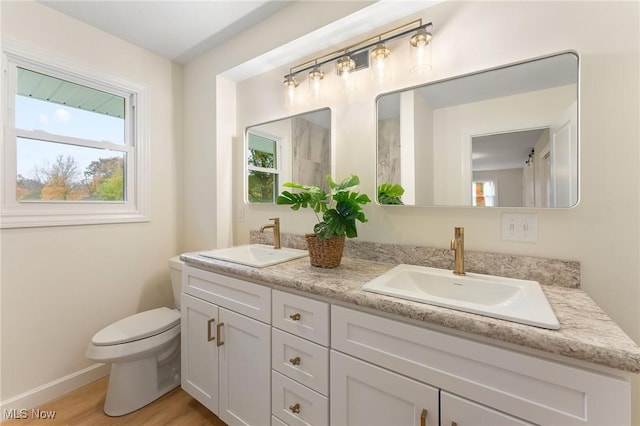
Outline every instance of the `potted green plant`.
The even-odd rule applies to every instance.
[[[339,183],[334,182],[330,175],[326,175],[330,190],[329,194],[318,186],[303,185],[290,182],[284,184],[285,187],[300,190],[300,192],[283,191],[277,198],[277,204],[290,205],[292,209],[297,211],[301,208],[312,208],[318,221],[314,226],[314,233],[304,235],[309,246],[310,260],[313,266],[332,268],[340,265],[346,237],[351,238],[357,237],[356,221],[363,223],[367,221],[361,206],[372,201],[366,194],[354,191],[360,182],[358,176],[351,175]]]

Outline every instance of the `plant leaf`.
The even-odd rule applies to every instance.
[[[378,201],[382,204],[392,204],[399,205],[403,204],[400,197],[404,194],[404,190],[400,184],[382,183],[378,188]]]
[[[315,212],[323,212],[327,210],[326,202],[328,195],[325,191],[316,186],[307,186],[291,183],[287,183],[283,186],[304,190],[306,192],[292,193],[288,191],[283,191],[277,198],[277,204],[290,205],[293,210],[298,210],[302,207],[303,208],[311,207]]]
[[[310,194],[306,193],[292,193],[288,191],[284,191],[277,197],[277,204],[282,205],[291,205],[291,209],[298,210],[302,207],[304,208],[308,207],[311,198]]]
[[[327,175],[327,180],[332,190],[332,194],[349,191],[355,187],[360,183],[358,176],[352,174],[337,185],[333,180],[330,175]]]

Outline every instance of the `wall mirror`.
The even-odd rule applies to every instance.
[[[248,127],[245,133],[245,201],[249,203],[274,203],[282,189],[282,184],[291,181],[307,185],[318,185],[325,182],[325,176],[331,173],[331,113],[329,108],[326,108]]]
[[[400,184],[405,191],[401,198],[402,204],[421,206],[548,207],[567,208],[576,205],[579,196],[578,187],[578,56],[573,53],[563,53],[453,78],[379,96],[377,100],[377,184]]]

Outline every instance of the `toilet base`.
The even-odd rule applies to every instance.
[[[156,357],[149,357],[128,362],[116,363],[111,364],[108,388],[103,411],[109,416],[122,416],[142,408],[180,385],[180,355],[178,338],[178,347],[173,347]]]

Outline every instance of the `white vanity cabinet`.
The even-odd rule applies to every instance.
[[[422,408],[428,410],[426,425],[438,424],[438,417],[430,418],[430,413],[438,411],[442,425],[488,424],[597,425],[630,424],[630,382],[614,374],[571,365],[465,338],[338,306],[332,304],[331,321],[331,425],[382,424],[374,422],[385,413],[362,413],[384,404],[395,405],[399,420],[391,423],[402,425],[420,425]],[[412,398],[420,392],[420,385],[426,386],[432,394],[439,392],[440,404],[434,411],[425,389],[424,396]],[[360,393],[369,393],[370,404],[360,400]]]
[[[329,304],[324,302],[273,289],[272,368],[272,425],[321,426],[329,424],[329,406],[328,402],[329,382]]]
[[[264,425],[270,423],[271,415],[270,381],[271,371],[271,288],[222,275],[184,266],[182,280],[181,312],[182,388],[208,408],[229,425]]]
[[[613,369],[551,355],[470,335],[395,319],[375,311],[365,312],[184,265],[182,281],[182,387],[229,425],[320,426],[364,426],[567,425],[627,425],[631,423],[631,395],[629,374]]]

